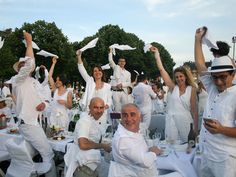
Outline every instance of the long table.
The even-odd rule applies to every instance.
[[[66,148],[67,144],[73,141],[73,136],[69,135],[65,135],[66,138],[62,140],[55,140],[48,138],[48,141],[51,146],[53,150],[65,153],[66,152]],[[8,133],[7,129],[4,129],[0,130],[0,154],[2,150],[3,151],[7,151],[6,147],[5,146],[6,141],[11,138],[21,138],[23,137],[19,134],[16,134]]]

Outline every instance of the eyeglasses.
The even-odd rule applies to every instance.
[[[214,81],[221,80],[219,81],[225,82],[227,78],[229,75],[221,75],[215,76],[217,75],[213,75],[211,76]]]

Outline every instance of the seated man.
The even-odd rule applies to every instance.
[[[101,159],[100,148],[110,153],[111,149],[110,144],[101,143],[102,132],[104,132],[103,127],[100,123],[100,119],[103,115],[105,107],[104,101],[101,98],[95,97],[91,99],[89,107],[89,113],[85,112],[81,114],[80,118],[76,124],[75,131],[75,136],[74,143],[69,149],[64,158],[66,165],[68,168],[66,175],[66,177],[72,176],[73,172],[75,177],[84,176],[97,176],[98,171],[100,170],[96,168],[101,164]]]
[[[150,147],[149,149],[142,135],[139,130],[139,126],[141,119],[141,114],[138,108],[135,104],[127,104],[122,107],[121,111],[122,119],[114,136],[112,143],[112,152],[114,160],[115,161],[111,161],[108,177],[129,176],[142,177],[146,176],[151,177],[158,176],[158,171],[156,166],[156,162],[157,156],[161,154],[161,150],[157,147]],[[178,177],[178,173],[174,172]]]

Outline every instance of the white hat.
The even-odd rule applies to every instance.
[[[20,62],[24,62],[29,59],[31,58],[29,57],[25,56],[27,57],[21,57],[18,62],[17,62],[13,65],[13,69],[17,72],[18,72],[18,66]]]
[[[208,71],[205,72],[209,73],[215,73],[229,71],[234,70],[236,69],[231,59],[227,56],[221,56],[223,57],[215,58],[212,62],[211,67],[208,68]]]

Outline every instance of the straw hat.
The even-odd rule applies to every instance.
[[[18,72],[18,66],[20,62],[24,62],[30,58],[31,57],[26,57],[28,56],[24,57],[21,57],[18,62],[17,62],[13,65],[13,69],[17,72]]]

